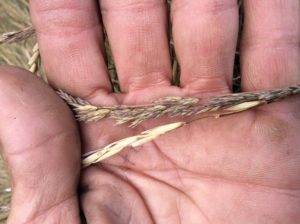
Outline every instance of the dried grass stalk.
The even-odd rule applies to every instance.
[[[8,217],[10,211],[10,207],[6,206],[0,206],[0,222],[6,220]]]
[[[85,168],[95,163],[97,163],[114,155],[118,153],[125,148],[130,146],[134,148],[153,140],[162,135],[179,128],[185,125],[187,123],[183,122],[175,122],[177,123],[173,123],[157,127],[143,132],[138,135],[129,137],[112,143],[101,149],[95,150],[86,154],[82,156],[82,167]]]
[[[35,73],[37,70],[38,65],[38,61],[40,57],[39,51],[39,47],[37,43],[34,46],[32,51],[33,53],[28,62],[29,67],[29,71],[33,73]]]
[[[146,105],[128,106],[124,105],[120,106],[98,106],[92,105],[88,102],[79,98],[74,97],[60,90],[58,93],[74,110],[78,121],[93,122],[106,118],[110,118],[115,120],[117,124],[130,123],[131,128],[144,121],[166,115],[173,117],[182,116],[186,117],[194,115],[213,116],[220,116],[238,112],[252,108],[260,105],[269,103],[289,96],[299,94],[300,92],[300,84],[298,85],[291,86],[284,88],[265,91],[251,92],[232,94],[203,99],[201,98],[191,98],[169,97],[162,98]]]
[[[173,117],[178,116],[188,117],[193,115],[197,116],[187,122],[192,122],[197,119],[210,116],[219,117],[240,112],[290,96],[295,95],[300,93],[300,85],[295,85],[284,88],[265,91],[251,92],[225,95],[206,99],[196,98],[166,97],[157,100],[150,104],[146,105],[128,106],[124,105],[120,106],[95,106],[82,99],[74,97],[60,90],[58,92],[59,96],[65,100],[74,110],[79,121],[92,122],[98,121],[104,118],[111,118],[116,120],[117,124],[129,123],[132,127],[137,125],[144,121],[166,115]],[[178,122],[157,127],[153,129],[143,132],[138,135],[129,137],[110,144],[102,149],[96,150],[83,155],[82,164],[84,168],[99,162],[116,154],[128,146],[136,147],[153,140],[162,135],[185,125],[186,122]]]
[[[29,67],[29,71],[35,74],[40,78],[46,83],[48,83],[48,81],[47,77],[45,73],[41,71],[41,59],[39,50],[39,46],[38,43],[36,43],[33,48],[32,52],[32,56],[30,58],[28,62]]]
[[[25,40],[35,34],[35,30],[33,26],[30,26],[20,31],[15,31],[2,34],[2,36],[0,39],[0,44],[7,43],[7,44],[12,43],[14,43],[20,41]],[[41,65],[40,55],[39,48],[38,44],[36,43],[33,48],[32,50],[32,54],[29,59],[28,64],[29,68],[27,69],[31,72],[35,74],[39,77],[45,82],[47,83],[48,81],[47,76],[42,72],[40,73],[38,72]]]
[[[27,27],[22,30],[18,31],[14,31],[2,34],[2,36],[0,38],[0,44],[5,43],[12,43],[20,41],[25,40],[30,37],[34,35],[35,34],[35,30],[33,26],[28,26],[30,27]]]

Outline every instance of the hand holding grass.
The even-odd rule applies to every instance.
[[[14,191],[12,210],[9,223],[79,223],[79,200],[88,223],[264,223],[292,223],[299,222],[299,196],[300,181],[298,173],[300,163],[298,134],[300,130],[299,99],[295,97],[254,110],[216,120],[212,118],[196,121],[143,146],[134,151],[129,149],[83,171],[80,180],[80,195],[76,192],[80,166],[80,151],[87,154],[88,150],[106,146],[112,142],[173,121],[166,117],[145,122],[133,129],[126,125],[114,126],[114,121],[106,119],[96,123],[80,123],[81,146],[78,141],[78,135],[73,116],[59,98],[42,83],[21,71],[2,67],[0,101],[3,106],[0,124],[1,143],[12,175]],[[181,87],[170,86],[171,72],[166,27],[166,9],[163,1],[101,1],[101,10],[103,22],[109,37],[119,77],[122,94],[112,93],[103,54],[102,33],[95,1],[52,1],[46,4],[42,1],[31,0],[32,19],[36,29],[44,65],[51,85],[87,100],[93,104],[113,106],[146,104],[164,96],[205,97],[230,93],[234,57],[238,27],[238,15],[236,1],[227,0],[221,4],[214,1],[173,1],[172,16],[174,44],[181,69]],[[251,91],[278,88],[300,83],[299,22],[299,1],[289,0],[283,5],[278,1],[258,1],[246,0],[245,5],[245,17],[241,53],[242,91]]]

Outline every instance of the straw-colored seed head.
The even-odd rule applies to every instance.
[[[260,101],[253,101],[249,102],[246,102],[239,104],[233,106],[225,109],[226,111],[230,111],[232,112],[237,111],[241,112],[240,111],[248,110],[249,109],[265,103],[266,102]]]

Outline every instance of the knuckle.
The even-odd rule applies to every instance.
[[[102,3],[100,4],[102,13],[107,13],[111,11],[130,11],[141,12],[155,8],[162,6],[160,5],[165,5],[165,1],[163,0],[117,0],[115,1],[105,0],[100,2]]]
[[[251,35],[245,35],[242,42],[242,49],[257,48],[280,49],[287,49],[285,48],[292,49],[299,48],[299,36],[293,33],[289,32],[279,31],[281,32],[271,31],[261,35],[257,34]]]
[[[173,13],[179,12],[190,11],[201,11],[202,13],[206,13],[216,15],[225,12],[229,10],[236,9],[238,6],[237,1],[233,0],[211,0],[199,1],[179,0],[175,0],[172,6],[172,9]]]
[[[226,80],[223,75],[218,75],[214,76],[212,75],[208,75],[204,76],[203,74],[198,73],[190,74],[191,75],[184,74],[185,77],[188,77],[188,79],[182,80],[182,85],[181,85],[187,93],[187,95],[197,95],[214,94],[219,93],[217,94],[224,93],[228,93],[229,91],[228,82],[227,84]]]
[[[150,88],[158,86],[168,86],[170,85],[169,74],[168,72],[164,72],[161,71],[157,72],[144,73],[137,75],[133,75],[128,78],[129,79],[124,80],[124,84],[130,92],[140,90],[147,88]]]

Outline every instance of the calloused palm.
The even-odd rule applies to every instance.
[[[298,135],[300,127],[299,100],[297,97],[255,110],[219,119],[210,118],[197,121],[164,136],[135,150],[127,149],[119,154],[83,171],[80,180],[80,204],[88,223],[296,223],[300,220],[299,140]],[[94,1],[74,1],[68,0],[47,2],[31,0],[33,21],[37,30],[42,56],[51,84],[72,94],[87,99],[95,104],[107,105],[145,103],[163,96],[177,95],[186,96],[203,96],[228,93],[230,84],[237,32],[237,1],[227,0],[222,3],[215,1],[173,1],[172,13],[174,42],[181,69],[181,88],[170,86],[171,68],[168,55],[165,8],[164,1],[100,1],[102,18],[111,43],[123,94],[111,94],[101,43],[102,37]],[[11,149],[15,138],[12,131],[3,132],[9,137],[4,147],[16,186],[13,201],[13,211],[10,219],[13,224],[20,220],[31,220],[38,223],[74,223],[79,222],[78,205],[76,198],[76,183],[79,167],[79,146],[72,116],[47,87],[30,79],[35,87],[22,92],[22,82],[14,86],[15,81],[7,81],[17,95],[13,99],[29,99],[32,93],[43,95],[27,103],[36,109],[22,111],[26,118],[42,128],[43,132],[24,134],[27,138],[19,138],[27,142],[27,146],[50,134],[46,131],[53,131],[51,140],[35,144],[44,154],[34,153],[31,157],[25,153],[20,161],[14,157],[15,150]],[[282,5],[279,1],[248,1],[244,4],[246,13],[241,61],[243,90],[250,90],[277,87],[299,82],[300,59],[299,44],[299,2],[291,0]],[[148,121],[134,130],[124,126],[114,126],[112,121],[107,120],[92,124],[81,124],[80,131],[82,142],[81,148],[83,152],[104,146],[114,141],[152,127],[170,122],[167,118],[152,121]],[[38,185],[31,204],[28,208],[21,201],[29,198],[28,194],[41,179],[44,184]],[[31,114],[48,110],[53,112],[45,130],[45,117],[37,118]],[[15,131],[26,126],[27,122],[22,122],[17,126],[7,122],[8,127]],[[23,174],[19,166],[31,177],[30,181],[17,179]],[[14,110],[15,104],[10,103],[5,118]],[[290,15],[288,20],[281,15]],[[30,162],[24,158],[33,158]],[[25,188],[23,194],[18,192]],[[39,104],[41,98],[46,99]]]

